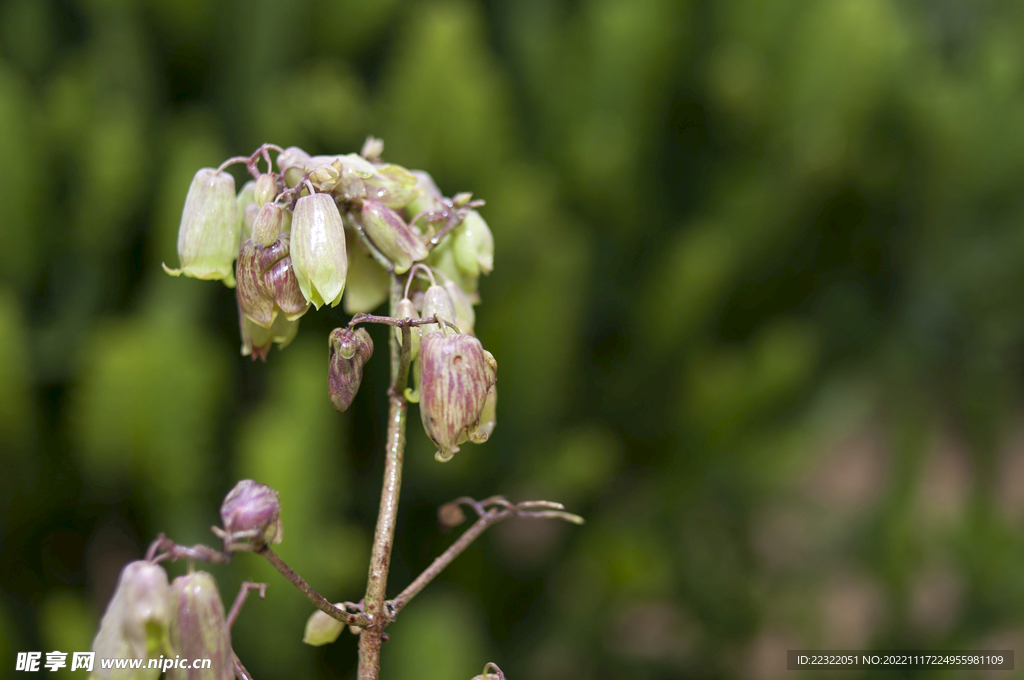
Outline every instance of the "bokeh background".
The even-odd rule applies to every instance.
[[[475,191],[496,238],[496,269],[482,284],[476,331],[501,364],[498,427],[491,441],[437,465],[414,410],[390,591],[394,594],[454,539],[436,528],[436,506],[459,495],[556,499],[589,519],[584,527],[522,521],[495,527],[403,612],[383,653],[386,680],[466,680],[494,660],[514,679],[781,678],[787,648],[1024,648],[1024,6],[1015,0],[375,0],[3,0],[0,11],[0,673],[9,676],[17,650],[87,650],[120,568],[162,530],[182,542],[211,542],[220,499],[238,478],[251,477],[279,488],[284,507],[283,557],[333,601],[361,597],[382,469],[386,361],[374,359],[354,409],[339,417],[326,399],[327,332],[347,320],[339,310],[307,314],[295,344],[261,364],[241,358],[233,293],[219,284],[168,277],[183,200],[193,172],[269,141],[315,153],[357,151],[368,133],[383,137],[388,160],[432,172],[444,192]],[[235,648],[257,678],[349,678],[356,664],[353,637],[316,650],[299,642],[310,605],[254,557],[239,555],[230,567],[212,567],[228,603],[244,578],[269,582],[266,601],[251,598],[236,627]]]

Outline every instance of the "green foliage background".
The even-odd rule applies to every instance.
[[[390,591],[396,593],[453,539],[436,530],[435,507],[459,495],[557,499],[589,519],[584,528],[519,521],[492,530],[402,614],[383,653],[387,680],[467,680],[491,659],[513,679],[781,678],[789,648],[1024,648],[1024,268],[1024,6],[1014,0],[472,0],[410,1],[5,0],[0,5],[0,658],[6,676],[18,650],[86,650],[120,568],[162,530],[182,542],[209,542],[220,499],[238,477],[253,477],[281,490],[285,532],[280,554],[332,600],[360,598],[379,489],[387,362],[374,359],[354,409],[339,417],[326,400],[327,331],[345,321],[339,311],[308,314],[295,344],[263,365],[240,358],[233,293],[218,284],[168,278],[158,264],[176,262],[175,236],[185,193],[194,170],[271,141],[322,153],[356,151],[368,133],[384,138],[386,158],[432,172],[445,193],[474,190],[496,237],[496,270],[483,284],[476,331],[501,364],[498,427],[491,441],[439,466],[414,417]],[[236,650],[257,678],[352,678],[354,638],[317,650],[299,642],[310,605],[255,558],[239,555],[229,568],[212,567],[229,602],[243,578],[269,582],[266,601],[250,600],[236,628]]]

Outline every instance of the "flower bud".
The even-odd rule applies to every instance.
[[[384,149],[384,142],[380,139],[372,136],[368,136],[365,141],[360,152],[360,156],[372,162],[379,161]]]
[[[496,367],[487,361],[480,341],[469,335],[459,334],[446,337],[443,333],[428,333],[423,337],[420,352],[420,377],[419,400],[421,417],[427,436],[439,447],[435,457],[439,462],[447,462],[459,449],[458,443],[476,429],[490,388],[496,381]]]
[[[310,158],[309,154],[297,147],[289,147],[277,156],[277,164],[282,174],[286,187],[293,188],[300,182],[306,171],[306,165]]]
[[[424,292],[421,318],[432,318],[438,314],[442,320],[455,324],[455,314],[451,298],[443,287],[436,285],[432,285]],[[444,332],[444,329],[435,324],[427,324],[420,327],[423,335],[433,332]]]
[[[237,279],[236,295],[239,307],[243,314],[258,325],[267,328],[271,326],[275,317],[274,300],[264,292],[260,282],[261,273],[257,249],[252,240],[248,240],[243,243],[239,253],[236,275]]]
[[[461,332],[474,335],[473,329],[475,322],[475,316],[472,299],[464,292],[460,286],[450,279],[445,282],[444,287],[453,305],[454,322]]]
[[[407,298],[403,298],[396,307],[396,318],[402,319],[407,318],[412,319],[416,319],[420,318],[411,300]],[[421,327],[414,326],[410,328],[410,361],[415,361],[419,353],[421,338]],[[397,327],[395,331],[400,346],[403,338],[403,330]]]
[[[442,195],[429,173],[414,169],[411,173],[416,179],[417,196],[406,207],[410,219],[423,212],[432,211],[440,212],[445,209]]]
[[[296,278],[303,296],[318,309],[325,304],[336,306],[340,300],[344,289],[347,271],[346,246],[342,219],[333,198],[327,194],[316,194],[299,198],[294,209],[291,234],[291,256]]]
[[[264,173],[259,176],[254,187],[254,197],[256,204],[260,207],[275,200],[278,194],[278,187],[277,180],[271,173]]]
[[[278,492],[272,488],[249,479],[245,479],[238,482],[225,498],[220,509],[224,538],[225,550],[237,550],[264,543],[269,544],[281,543],[283,536],[283,527],[280,516],[281,506]]]
[[[417,177],[401,166],[395,165],[385,165],[378,168],[372,176],[364,180],[367,199],[380,203],[394,209],[400,209],[406,207],[418,196],[419,192],[416,186]]]
[[[452,248],[456,263],[465,274],[471,276],[476,276],[482,273],[487,274],[492,271],[494,246],[493,237],[486,223],[476,210],[470,210],[466,215],[463,221],[452,234],[453,238]]]
[[[318,191],[329,192],[337,186],[341,180],[341,171],[340,162],[332,157],[314,157],[307,165],[309,176],[309,180]],[[319,162],[319,164],[313,164]]]
[[[413,262],[426,258],[429,252],[423,242],[394,210],[380,203],[368,201],[362,206],[362,223],[368,237],[374,244],[395,266],[396,273],[404,273],[412,266]]]
[[[456,263],[452,245],[453,236],[449,235],[431,250],[427,262],[432,269],[439,271],[458,285],[473,300],[477,299],[478,282],[479,276],[468,276]]]
[[[317,609],[307,621],[303,639],[303,643],[313,646],[320,646],[335,642],[344,628],[345,624]],[[346,609],[342,603],[334,605],[342,610]]]
[[[275,203],[266,203],[258,210],[252,229],[252,241],[258,246],[269,246],[283,230],[284,220],[284,210]]]
[[[154,658],[170,651],[168,636],[170,617],[168,579],[163,567],[146,561],[136,561],[128,564],[121,571],[115,592],[106,609],[91,649],[102,659],[139,659]],[[142,669],[104,669],[97,663],[94,672],[95,677],[114,680],[155,680],[160,675],[161,669],[148,669],[145,662]]]
[[[238,253],[239,233],[238,211],[234,180],[230,174],[205,167],[196,173],[186,198],[178,235],[178,252],[182,268],[173,270],[164,265],[165,272],[175,276],[182,274],[199,279],[224,280],[228,286],[234,286],[234,271],[232,265]]]
[[[170,641],[175,653],[185,659],[211,659],[211,668],[192,668],[170,667],[166,672],[166,680],[233,680],[234,674],[230,632],[226,624],[224,608],[215,580],[208,572],[199,571],[175,578],[170,588],[171,614],[170,629]]]
[[[283,312],[289,320],[296,320],[306,312],[309,306],[299,287],[290,253],[290,235],[282,232],[269,248],[257,248],[260,256],[261,270],[260,282],[264,293],[273,299],[278,309]]]
[[[258,208],[255,207],[255,181],[249,179],[238,193],[236,201],[237,205],[237,213],[239,224],[239,245],[243,242],[251,237],[251,231],[254,217]],[[250,205],[254,206],[253,218],[246,219],[246,213],[247,209]]]
[[[271,344],[278,344],[280,349],[287,347],[292,341],[296,337],[299,323],[298,319],[290,320],[283,314],[278,315],[270,328],[263,328],[244,315],[239,308],[239,319],[242,342],[241,352],[242,356],[251,356],[253,361],[258,358],[265,363]]]
[[[330,357],[329,362],[329,397],[336,410],[343,412],[349,408],[357,393],[361,383],[364,364],[373,356],[373,342],[365,329],[359,328],[355,331],[339,328],[332,331],[329,338]]]
[[[349,255],[347,279],[343,302],[344,311],[349,315],[361,312],[371,312],[381,305],[388,297],[390,289],[390,280],[385,270],[373,259],[357,239]]]

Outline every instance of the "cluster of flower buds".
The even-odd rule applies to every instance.
[[[170,585],[164,568],[149,561],[135,561],[123,568],[114,594],[106,609],[91,649],[102,659],[161,659],[151,669],[148,660],[139,668],[108,668],[97,665],[93,675],[108,680],[156,680],[164,670],[168,680],[230,680],[234,677],[231,639],[225,618],[223,604],[215,582],[210,574],[200,571],[178,577]],[[211,659],[211,667],[201,669],[183,668],[176,662],[181,659]]]
[[[296,335],[299,318],[312,306],[344,304],[347,313],[371,312],[389,297],[389,273],[404,274],[417,262],[426,262],[445,275],[462,329],[471,333],[478,275],[489,272],[493,264],[493,237],[468,193],[445,199],[428,174],[381,161],[382,141],[370,137],[360,154],[312,156],[297,147],[282,149],[266,144],[249,158],[231,159],[224,164],[243,161],[254,178],[235,193],[235,179],[222,168],[198,170],[186,198],[178,236],[179,269],[164,268],[171,274],[223,281],[229,287],[236,285],[243,355],[265,360],[271,345],[286,346]],[[270,162],[268,149],[277,149],[276,167],[261,173],[256,168],[260,157]]]

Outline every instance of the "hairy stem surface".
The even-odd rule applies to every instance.
[[[364,611],[373,617],[373,622],[361,630],[359,644],[358,680],[379,680],[380,650],[384,630],[390,619],[389,612],[385,611],[387,579],[392,551],[399,500],[406,436],[407,404],[403,393],[408,374],[410,344],[407,327],[404,331],[404,352],[393,332],[389,332],[392,384],[388,392],[389,410],[384,475],[380,505],[369,568],[367,589],[364,602]],[[397,276],[392,275],[390,302],[391,316],[395,315],[397,305],[402,296],[402,285]]]

